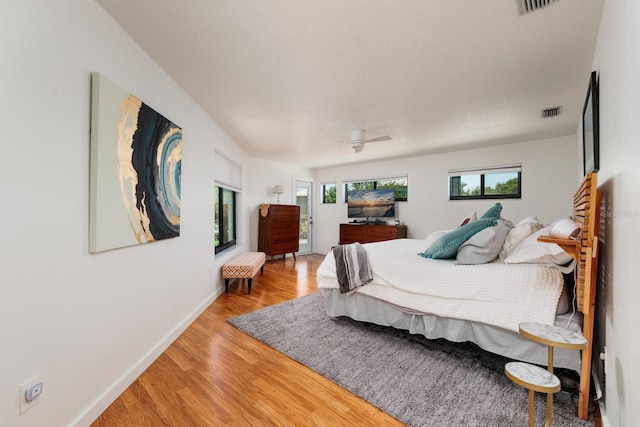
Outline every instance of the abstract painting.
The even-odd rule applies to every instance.
[[[175,237],[180,235],[180,209],[182,138],[182,129],[147,105],[112,82],[100,73],[92,73],[90,180],[90,228],[89,251],[93,253]]]
[[[594,70],[590,76],[590,82],[583,110],[583,171],[584,175],[591,172],[597,172],[599,169],[599,92],[597,80],[597,74]]]

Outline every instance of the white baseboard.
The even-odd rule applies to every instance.
[[[209,307],[214,300],[224,292],[224,288],[219,288],[187,316],[159,342],[144,355],[139,361],[132,366],[106,390],[68,425],[78,427],[88,426],[94,421],[143,373],[188,327],[193,321]]]
[[[596,402],[600,400],[603,394],[601,385],[599,381],[599,378],[597,374],[596,368],[594,364],[592,364],[591,374],[593,381],[595,394],[596,394],[595,398]]]
[[[606,410],[604,404],[599,400],[595,402],[599,407],[601,419],[602,427],[610,427],[610,423],[609,422],[606,414]]]
[[[610,425],[606,415],[606,409],[604,404],[601,399],[603,395],[602,385],[600,384],[596,369],[594,364],[592,364],[592,375],[595,392],[596,396],[595,399],[595,403],[599,409],[602,423],[602,427],[609,427]]]

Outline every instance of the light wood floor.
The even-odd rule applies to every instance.
[[[228,318],[311,293],[316,292],[315,271],[324,257],[316,254],[297,256],[297,261],[277,259],[265,264],[264,276],[254,277],[251,294],[247,294],[247,281],[231,283],[228,295],[220,296],[127,390],[93,423],[93,427],[114,426],[381,426],[402,426],[403,424],[327,379],[243,333],[225,322]]]

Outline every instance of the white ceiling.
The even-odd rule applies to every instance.
[[[516,0],[96,0],[199,104],[238,143],[252,156],[311,167],[316,167],[517,142],[574,134],[579,124],[599,26],[603,0],[559,0],[540,10],[521,16]],[[367,144],[362,152],[355,154],[348,143],[350,129],[366,128],[368,139],[389,134],[394,140]],[[562,105],[561,116],[543,119],[541,109]]]

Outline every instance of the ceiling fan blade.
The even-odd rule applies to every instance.
[[[392,139],[390,136],[386,135],[384,136],[383,136],[376,138],[369,139],[364,141],[365,143],[376,142],[392,140]]]

